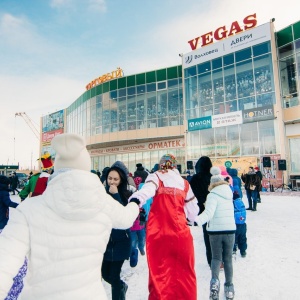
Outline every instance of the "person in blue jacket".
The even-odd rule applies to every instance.
[[[129,228],[125,230],[112,229],[103,260],[101,271],[103,279],[111,285],[112,300],[125,300],[125,297],[128,287],[126,283],[122,281],[120,277],[121,271],[124,261],[129,259],[131,252],[131,245],[130,230]],[[128,188],[128,184],[125,164],[124,166],[119,160],[117,165],[115,162],[108,171],[106,177],[106,186],[105,186],[107,193],[124,206],[128,205],[128,200],[131,194]]]
[[[247,232],[246,217],[246,211],[245,206],[242,200],[239,195],[239,191],[234,191],[233,195],[234,213],[236,226],[235,241],[234,247],[233,250],[233,254],[235,254],[238,248],[242,257],[246,257],[247,242],[247,238],[246,234]]]
[[[233,185],[233,191],[238,191],[240,198],[244,197],[243,196],[242,189],[242,181],[240,177],[238,175],[238,170],[234,168],[227,168],[228,175],[229,174],[232,178],[232,183],[233,181],[232,187]]]
[[[18,203],[11,201],[9,191],[10,191],[9,187],[10,181],[6,176],[2,175],[0,175],[0,233],[2,230],[6,225],[8,221],[9,217],[9,207],[16,208],[18,205]]]

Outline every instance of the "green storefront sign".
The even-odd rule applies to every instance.
[[[232,164],[232,162],[230,161],[226,161],[225,164],[226,169],[227,168],[231,168]]]

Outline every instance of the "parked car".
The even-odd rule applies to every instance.
[[[28,175],[26,173],[16,172],[16,174],[19,180],[19,183],[18,188],[23,188],[27,182],[28,180]]]

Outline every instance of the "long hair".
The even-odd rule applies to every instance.
[[[119,174],[120,178],[120,183],[118,187],[118,193],[119,193],[124,204],[127,204],[128,200],[128,199],[131,195],[131,193],[128,189],[128,182],[126,174],[119,168],[115,166],[112,166],[108,171],[106,175],[106,184],[107,182],[108,176],[111,171],[115,171]],[[108,184],[107,185],[108,187]]]

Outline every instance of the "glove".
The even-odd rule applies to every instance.
[[[138,205],[140,205],[140,200],[136,198],[131,198],[129,202],[133,202],[137,204]]]

